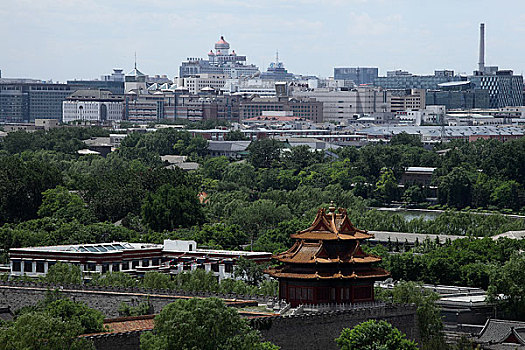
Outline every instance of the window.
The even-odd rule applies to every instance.
[[[149,259],[143,259],[142,264],[143,267],[149,267]]]
[[[96,271],[96,264],[94,263],[88,263],[86,266],[87,271]]]
[[[133,262],[132,260],[132,269],[136,269],[139,265],[139,261],[138,260],[134,260]]]
[[[291,300],[294,300],[295,298],[295,289],[294,287],[290,287],[289,290],[289,296]]]
[[[25,261],[24,264],[24,272],[32,272],[32,262],[28,261]]]
[[[102,273],[105,273],[109,271],[109,265],[108,263],[104,263],[103,265],[102,263]]]
[[[129,270],[129,262],[123,262],[122,264],[122,268],[123,272],[125,270]]]
[[[158,266],[160,264],[160,260],[159,258],[155,258],[153,259],[152,260],[152,266]]]
[[[112,267],[112,271],[115,272],[119,271],[120,269],[120,264],[118,263],[113,263]]]
[[[44,262],[40,261],[39,260],[36,264],[36,272],[40,273],[44,273]]]
[[[12,271],[19,272],[21,271],[21,262],[19,261],[12,261]]]

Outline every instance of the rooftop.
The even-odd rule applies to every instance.
[[[35,247],[15,248],[9,249],[12,251],[25,251],[32,250],[30,251],[55,252],[81,252],[102,253],[118,251],[130,250],[145,249],[158,248],[162,248],[162,245],[143,243],[112,242],[114,243],[85,244],[79,245],[67,245],[45,246]]]

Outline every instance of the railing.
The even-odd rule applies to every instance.
[[[304,304],[297,308],[299,312],[293,314],[316,312],[321,312],[343,310],[355,310],[375,308],[380,308],[384,307],[387,303],[380,301],[374,301],[372,302],[348,303],[334,303],[312,304]]]

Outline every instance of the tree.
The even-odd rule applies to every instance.
[[[240,130],[233,130],[229,132],[224,137],[226,141],[246,141],[250,139],[244,135]]]
[[[397,195],[398,185],[397,187],[397,182],[395,178],[394,173],[391,169],[383,168],[379,179],[376,184],[376,192],[379,196],[384,202],[390,202],[396,199]]]
[[[42,203],[38,211],[38,215],[42,217],[52,217],[65,220],[71,220],[75,219],[82,223],[88,224],[96,221],[94,213],[88,208],[86,204],[78,194],[72,193],[66,188],[62,186],[57,186],[56,188],[47,190],[43,192],[43,198]]]
[[[253,285],[257,285],[263,280],[264,276],[264,270],[267,266],[258,263],[252,260],[247,259],[241,256],[237,261],[234,272],[234,277],[239,278],[244,278],[248,283]]]
[[[507,317],[515,319],[525,320],[525,258],[520,254],[515,253],[510,258],[501,268],[493,268],[490,275],[490,285],[488,289],[489,300],[498,304],[498,311],[502,312]],[[503,299],[500,295],[504,295]]]
[[[267,138],[260,140],[251,142],[250,146],[246,149],[250,152],[249,153],[248,159],[252,165],[256,168],[269,168],[276,165],[279,162],[282,145],[282,143],[274,139]]]
[[[239,248],[241,245],[245,244],[248,237],[247,233],[241,229],[239,225],[227,225],[220,223],[215,224],[204,224],[201,229],[196,232],[193,238],[198,242],[208,246],[214,246],[227,249]]]
[[[522,186],[517,182],[513,180],[508,180],[510,181],[505,181],[495,188],[490,196],[491,202],[493,203],[501,209],[507,209],[520,210],[520,194]]]
[[[157,231],[170,230],[181,227],[188,227],[203,221],[204,217],[201,205],[198,200],[196,192],[187,186],[181,185],[174,187],[168,183],[160,187],[154,194],[148,193],[142,207],[142,215],[145,222],[150,228]]]
[[[36,217],[37,212],[42,202],[42,192],[50,188],[56,187],[62,181],[60,171],[54,166],[41,161],[24,161],[20,158],[16,156],[0,156],[0,224],[7,222],[28,220]]]
[[[324,152],[320,152],[313,150],[307,145],[301,145],[303,146],[292,147],[289,152],[284,153],[283,158],[286,165],[290,168],[303,169],[311,165],[323,162],[324,158]]]
[[[245,186],[249,188],[253,188],[255,184],[255,179],[256,175],[255,168],[251,164],[243,163],[233,163],[228,166],[225,171],[223,179],[225,182],[229,182],[237,184],[239,186]]]
[[[439,181],[438,192],[438,199],[440,203],[459,208],[463,208],[471,205],[472,195],[472,189],[474,180],[473,178],[473,174],[463,167],[454,167],[451,172],[441,177]]]
[[[202,166],[199,170],[205,177],[216,180],[222,180],[224,175],[225,171],[229,164],[229,162],[227,158],[223,156],[219,157],[215,157],[205,160]]]
[[[49,268],[48,272],[44,278],[46,282],[56,284],[81,284],[83,280],[82,276],[82,272],[79,268],[81,267],[71,264],[59,262]]]
[[[140,302],[135,306],[129,304],[125,302],[121,302],[118,309],[119,316],[125,317],[129,316],[133,316],[150,315],[154,313],[154,309],[153,306],[149,300],[145,300]]]
[[[173,288],[173,283],[169,274],[166,274],[155,271],[146,272],[142,281],[142,287],[150,289],[169,289]]]
[[[128,274],[118,271],[114,272],[109,272],[102,274],[97,274],[93,275],[90,284],[94,285],[103,286],[128,287],[134,287],[138,285],[137,281]]]
[[[104,316],[100,311],[89,308],[86,304],[63,298],[59,292],[56,290],[47,292],[45,298],[41,300],[35,305],[22,308],[16,311],[18,316],[14,323],[0,329],[0,350],[23,349],[45,350],[64,349],[95,349],[90,342],[76,338],[82,334],[101,332],[105,330],[103,322]]]
[[[415,134],[409,134],[405,132],[402,132],[402,133],[394,135],[391,139],[390,141],[390,145],[394,146],[399,145],[405,145],[419,147],[423,147],[423,143],[421,141],[421,135]]]
[[[415,342],[407,339],[405,334],[401,333],[397,328],[393,327],[390,323],[383,321],[370,320],[359,324],[351,329],[347,328],[343,329],[342,333],[336,340],[338,346],[343,350],[416,350],[417,346]]]
[[[423,348],[428,349],[441,349],[446,347],[443,332],[443,323],[440,308],[434,303],[440,297],[437,293],[426,290],[419,284],[415,282],[400,282],[391,290],[385,290],[379,289],[377,294],[378,298],[396,303],[405,304],[415,304],[417,308],[418,326]]]
[[[234,308],[227,307],[222,301],[216,298],[210,298],[200,299],[195,298],[187,300],[178,300],[164,307],[159,315],[155,317],[155,326],[153,332],[141,334],[141,349],[146,350],[176,349],[187,350],[197,349],[208,350],[236,350],[271,349],[270,344],[261,343],[260,334],[249,327],[246,321],[242,319]]]
[[[0,350],[24,349],[27,350],[73,350],[94,349],[93,344],[84,339],[77,339],[78,335],[82,334],[82,329],[79,324],[73,322],[69,322],[58,317],[52,316],[47,313],[34,312],[25,314],[17,318],[12,326],[0,328]]]
[[[104,324],[103,326],[104,315],[99,311],[88,307],[85,303],[77,302],[67,299],[59,299],[50,303],[45,307],[44,311],[48,313],[51,317],[56,317],[75,325],[80,329],[79,334],[94,333],[104,331]]]
[[[406,189],[403,195],[403,200],[410,203],[419,203],[424,201],[425,197],[423,191],[421,187],[417,185],[412,185]]]

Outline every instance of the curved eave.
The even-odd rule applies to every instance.
[[[313,264],[317,263],[322,264],[368,264],[381,262],[381,258],[372,257],[358,258],[355,257],[350,259],[342,259],[336,258],[338,259],[315,258],[308,260],[299,260],[292,258],[284,257],[280,257],[276,256],[275,258],[279,261],[284,263],[307,264]]]
[[[373,235],[357,231],[353,234],[337,234],[330,232],[313,232],[308,232],[300,233],[289,235],[292,239],[315,240],[322,240],[326,241],[335,240],[362,240],[369,239],[374,237]]]
[[[358,280],[373,280],[384,279],[390,276],[390,273],[384,270],[382,271],[377,271],[377,273],[373,274],[362,275],[354,273],[348,275],[337,273],[326,275],[317,273],[309,274],[296,273],[286,272],[281,272],[273,270],[265,270],[269,275],[276,278],[302,279],[315,280],[349,280],[353,279]]]

